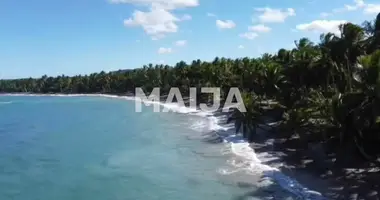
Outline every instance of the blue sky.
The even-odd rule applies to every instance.
[[[234,58],[248,56],[255,57],[267,52],[275,52],[281,47],[292,48],[296,39],[305,36],[317,42],[320,33],[328,31],[337,32],[336,26],[343,21],[351,21],[357,23],[374,18],[380,10],[380,3],[375,1],[349,0],[270,0],[266,1],[250,0],[93,0],[40,0],[26,1],[0,0],[0,78],[39,77],[45,74],[52,76],[63,74],[71,75],[140,67],[144,64],[153,63],[173,64],[181,60],[189,62],[195,59],[210,60],[217,56]]]

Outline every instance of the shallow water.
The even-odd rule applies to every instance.
[[[143,107],[143,112],[135,113],[135,104],[122,98],[91,97],[85,96],[66,97],[46,96],[0,96],[0,199],[22,200],[27,199],[34,200],[69,199],[92,200],[117,199],[130,200],[153,200],[157,199],[174,200],[196,200],[205,199],[212,200],[285,198],[294,199],[301,194],[294,189],[294,184],[289,188],[289,180],[277,183],[274,179],[285,178],[279,171],[260,163],[260,156],[255,154],[245,141],[231,134],[226,127],[221,127],[218,119],[211,116],[205,117],[206,113],[195,113],[169,105],[179,113],[154,113],[152,107]]]

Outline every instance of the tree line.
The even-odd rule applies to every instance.
[[[322,143],[331,142],[335,152],[348,147],[353,148],[366,159],[373,160],[380,152],[380,88],[380,12],[374,20],[366,21],[359,25],[352,23],[345,23],[340,26],[340,34],[328,33],[322,34],[318,43],[313,42],[306,38],[295,41],[294,49],[280,49],[276,54],[264,54],[258,58],[241,58],[237,59],[215,58],[211,63],[198,60],[188,63],[181,61],[174,66],[150,64],[137,69],[95,73],[88,75],[48,77],[46,75],[36,79],[31,78],[12,80],[0,80],[0,92],[9,93],[23,92],[40,93],[98,93],[117,94],[134,93],[136,87],[142,87],[147,93],[155,87],[161,87],[160,94],[167,94],[171,87],[179,87],[182,94],[189,94],[189,87],[221,87],[221,97],[225,99],[230,87],[238,87],[243,93],[243,97],[247,110],[246,114],[235,110],[230,120],[235,120],[236,129],[249,139],[253,138],[262,116],[276,110],[280,125],[276,127],[286,131],[290,137],[297,135],[301,140],[303,145],[316,141]],[[211,97],[203,93],[199,98],[206,103]],[[263,107],[262,102],[270,101],[274,102]]]

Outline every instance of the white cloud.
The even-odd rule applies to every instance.
[[[178,46],[184,46],[188,43],[187,42],[186,40],[179,40],[175,42],[175,45]]]
[[[356,6],[359,7],[364,7],[365,5],[364,0],[354,0]]]
[[[332,13],[337,13],[353,11],[358,10],[363,10],[364,14],[376,14],[380,12],[380,4],[367,4],[363,1],[365,0],[354,0],[354,4],[351,5],[345,4],[344,7],[333,9]],[[329,15],[332,15],[328,13],[326,13]]]
[[[240,49],[244,49],[244,46],[243,45],[239,45],[238,48]]]
[[[250,31],[259,32],[270,32],[271,30],[271,28],[262,24],[257,24],[259,25],[251,26],[249,28]]]
[[[172,10],[182,8],[191,7],[195,7],[199,5],[199,0],[108,0],[112,3],[124,3],[128,4],[141,5],[150,7],[155,8],[161,8],[167,10]]]
[[[357,7],[349,5],[344,5],[344,7],[338,8],[333,9],[332,12],[335,13],[339,13],[348,11],[352,11],[357,9]]]
[[[232,20],[221,21],[223,20],[216,20],[216,26],[220,29],[231,29],[237,26],[236,25]]]
[[[167,48],[161,47],[158,49],[158,53],[161,54],[167,54],[172,53],[172,49],[171,48]]]
[[[364,9],[364,13],[367,14],[375,14],[380,13],[380,4],[367,4],[365,8]]]
[[[258,35],[257,33],[253,32],[245,32],[247,33],[243,33],[239,35],[240,37],[245,38],[251,40],[255,39]]]
[[[259,24],[254,26],[249,26],[248,29],[248,31],[244,33],[238,35],[240,36],[240,37],[251,40],[256,39],[254,38],[258,37],[258,33],[256,32],[262,32],[260,33],[268,32],[272,29],[262,24]]]
[[[160,39],[164,37],[168,33],[174,33],[178,31],[178,27],[176,22],[181,21],[171,13],[166,10],[162,9],[153,9],[147,12],[137,11],[134,12],[132,17],[123,21],[126,26],[141,26],[146,33],[152,37],[152,39]]]
[[[263,12],[259,15],[258,19],[259,17],[260,22],[265,23],[280,23],[285,21],[285,19],[291,16],[295,16],[296,14],[294,9],[293,8],[289,8],[285,10],[278,9],[274,9],[266,7],[267,8],[256,8],[256,11],[261,12]]]
[[[296,26],[296,29],[303,31],[310,31],[314,32],[323,33],[330,32],[338,34],[339,32],[339,25],[342,24],[346,23],[346,21],[342,20],[316,20],[309,23],[301,24]]]
[[[354,4],[352,5],[345,4],[344,7],[340,8],[333,9],[333,13],[337,13],[351,11],[358,10],[356,9],[362,8],[366,5],[365,4],[363,0],[354,0]]]
[[[190,20],[191,16],[187,14],[183,15],[182,17],[178,17],[173,14],[172,10],[183,8],[191,7],[195,7],[199,5],[199,0],[108,0],[112,3],[116,3],[120,4],[122,3],[149,7],[149,11],[145,11],[135,10],[132,15],[129,19],[124,20],[124,25],[130,27],[135,26],[140,27],[154,40],[160,39],[166,36],[166,34],[178,32],[178,23],[181,21]]]
[[[183,21],[191,20],[192,19],[191,15],[186,14],[182,16],[181,19]]]
[[[165,64],[165,60],[159,60],[159,62],[157,63],[161,64]]]
[[[213,13],[207,13],[207,16],[210,17],[215,17],[217,16]]]
[[[349,5],[345,5],[344,8],[348,11],[352,11],[358,9],[358,7],[356,6]]]

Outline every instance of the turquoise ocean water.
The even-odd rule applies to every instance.
[[[262,175],[271,171],[270,167],[255,163],[257,158],[247,144],[232,137],[225,136],[223,143],[214,135],[220,127],[215,117],[205,117],[204,113],[194,113],[182,108],[176,108],[176,112],[162,113],[153,113],[153,107],[143,107],[143,112],[136,114],[134,101],[117,98],[79,96],[71,97],[43,96],[0,96],[0,200],[159,200],[232,200],[278,198],[296,198],[292,191],[284,189],[288,183],[279,184],[263,179]],[[271,173],[272,178],[278,175]]]

